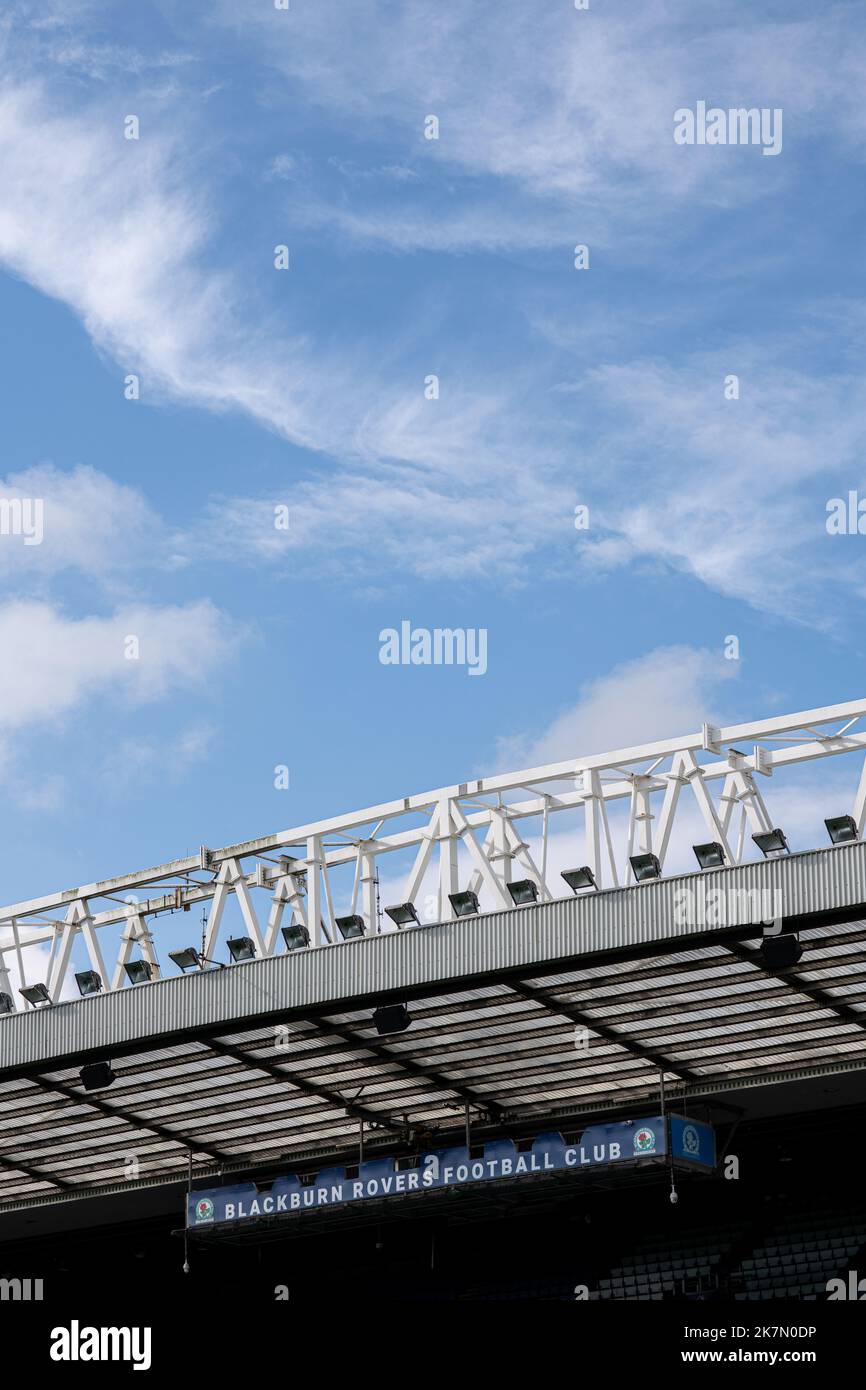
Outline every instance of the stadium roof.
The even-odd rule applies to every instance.
[[[282,923],[302,931],[314,948],[336,944],[347,916],[369,936],[380,931],[379,882],[403,881],[393,903],[418,904],[424,917],[442,923],[456,915],[452,897],[468,888],[486,912],[511,908],[515,878],[548,905],[563,890],[553,860],[552,826],[560,826],[575,855],[572,864],[588,868],[598,887],[617,887],[636,878],[633,856],[652,856],[663,873],[672,846],[695,831],[727,865],[740,865],[753,851],[752,841],[778,834],[779,821],[764,795],[797,768],[847,754],[860,775],[844,820],[848,839],[866,835],[865,701],[860,700],[718,728],[712,725],[675,737],[597,754],[580,753],[559,762],[494,775],[418,793],[216,849],[200,846],[198,854],[0,906],[0,988],[15,1009],[23,1007],[12,977],[21,985],[43,984],[52,1000],[61,999],[82,951],[106,991],[126,988],[128,970],[141,960],[154,979],[163,973],[158,954],[176,913],[199,907],[207,914],[201,954],[214,960],[229,916],[238,917],[257,957],[270,957],[283,951]]]
[[[461,1131],[467,1112],[475,1134],[530,1132],[539,1126],[573,1128],[593,1116],[657,1109],[662,1075],[669,1106],[725,1097],[751,1087],[866,1068],[866,907],[862,905],[866,844],[850,845],[392,933],[186,976],[0,1018],[0,1209],[179,1180],[187,1174],[190,1152],[195,1179],[249,1170],[267,1171],[357,1155],[362,1123],[366,1153],[406,1146],[412,1131]],[[774,973],[760,953],[762,893],[782,893],[786,930],[797,928],[804,954],[795,967]],[[721,886],[730,905],[722,926],[677,922],[674,896],[686,886],[704,903]],[[405,1032],[378,1036],[371,1017],[374,1006],[395,1001],[408,1003],[412,1022]],[[109,1058],[117,1079],[105,1090],[85,1092],[78,1072],[83,1063]]]

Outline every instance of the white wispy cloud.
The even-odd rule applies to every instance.
[[[726,660],[720,652],[682,645],[655,649],[583,684],[574,703],[562,710],[545,730],[521,732],[499,739],[498,763],[509,768],[530,767],[639,744],[699,730],[704,720],[717,724],[731,722],[724,714],[730,682],[738,676],[738,663]]]
[[[92,467],[78,466],[66,471],[50,464],[40,464],[0,479],[0,503],[40,504],[41,532],[38,544],[31,544],[21,534],[0,535],[0,576],[19,589],[31,582],[48,579],[70,569],[105,583],[144,563],[161,565],[172,562],[172,529],[155,512],[138,489],[117,482]]]
[[[379,477],[343,471],[324,482],[310,479],[292,488],[289,531],[275,529],[273,501],[244,498],[215,500],[190,542],[201,558],[220,553],[240,563],[270,561],[288,568],[298,553],[317,572],[327,572],[345,582],[363,575],[388,573],[392,582],[412,577],[427,581],[461,579],[522,582],[533,555],[548,548],[557,533],[571,526],[561,488],[530,482],[516,473],[507,475],[507,484],[463,489],[427,480],[411,472],[393,469]]]
[[[207,757],[215,742],[217,731],[213,724],[199,720],[181,730],[178,734],[158,739],[139,734],[124,738],[105,754],[98,769],[98,777],[113,798],[127,795],[130,787],[139,787],[158,781],[161,785],[180,783]]]
[[[578,12],[567,4],[529,10],[517,0],[491,7],[480,0],[435,13],[421,0],[387,8],[387,19],[378,0],[360,0],[348,10],[335,0],[317,5],[289,24],[254,0],[220,0],[211,17],[232,30],[236,41],[255,47],[259,61],[282,71],[320,106],[351,116],[353,140],[386,140],[438,190],[434,200],[414,188],[387,209],[373,203],[349,209],[330,199],[331,225],[365,240],[378,239],[399,248],[480,249],[543,245],[570,235],[578,211],[582,233],[604,241],[612,227],[638,214],[642,239],[650,232],[677,235],[669,214],[688,197],[714,209],[768,196],[788,174],[776,170],[771,179],[758,151],[678,148],[672,138],[674,110],[703,98],[721,105],[783,107],[798,123],[789,127],[787,168],[808,157],[809,142],[829,131],[852,151],[862,146],[866,125],[856,94],[862,86],[864,59],[847,41],[842,8],[770,19],[743,2],[714,17],[683,0],[658,0],[626,11]],[[325,227],[329,205],[312,188],[301,212]],[[432,113],[440,120],[439,140],[424,140],[422,122]],[[454,200],[453,176],[476,181]],[[520,54],[532,54],[532,62],[515,62]]]
[[[103,103],[72,112],[57,105],[41,84],[8,84],[0,99],[0,154],[5,172],[5,194],[0,211],[0,262],[46,294],[65,302],[78,314],[97,347],[112,356],[124,371],[140,374],[143,400],[167,393],[207,409],[244,411],[299,446],[345,459],[400,458],[409,463],[479,467],[484,436],[498,419],[503,434],[506,391],[464,386],[435,414],[421,411],[423,383],[401,381],[392,355],[376,350],[379,369],[367,365],[374,355],[360,340],[350,351],[313,343],[293,324],[275,318],[259,291],[249,303],[248,288],[232,271],[218,269],[209,258],[210,217],[215,195],[199,175],[188,147],[155,124],[140,141],[125,141],[120,117]]]
[[[128,701],[131,706],[161,698],[170,692],[201,686],[213,670],[228,657],[237,638],[223,616],[207,601],[174,606],[130,606],[108,617],[70,618],[49,603],[21,600],[0,605],[0,649],[5,655],[0,671],[0,730],[16,730],[61,718],[102,694]],[[139,655],[129,658],[133,648],[127,639],[136,638]]]
[[[420,381],[407,381],[397,347],[360,330],[345,347],[317,342],[286,315],[278,318],[212,251],[211,228],[219,219],[219,188],[201,169],[191,116],[181,102],[152,117],[141,142],[124,141],[117,105],[90,96],[72,109],[48,86],[11,74],[0,101],[0,153],[5,173],[0,218],[0,261],[77,312],[98,348],[141,375],[145,397],[167,393],[212,410],[242,410],[293,442],[338,461],[335,469],[292,489],[292,534],[275,538],[261,497],[213,499],[203,536],[190,543],[199,556],[231,526],[230,546],[257,558],[299,548],[331,565],[337,555],[351,574],[379,562],[434,580],[448,572],[455,551],[463,574],[510,578],[557,567],[557,550],[576,541],[569,520],[575,501],[593,501],[595,522],[578,552],[590,574],[644,559],[690,573],[723,593],[822,622],[822,594],[830,584],[863,592],[863,570],[823,535],[823,491],[853,466],[864,421],[862,393],[850,378],[791,373],[783,345],[642,362],[615,356],[580,379],[571,398],[545,359],[499,373],[453,350],[439,402],[425,402]],[[420,2],[400,6],[387,25],[364,0],[334,29],[335,6],[292,12],[304,42],[290,42],[284,15],[257,5],[227,5],[213,16],[259,47],[258,60],[281,68],[315,100],[380,141],[375,162],[347,156],[349,169],[435,170],[476,181],[470,196],[461,184],[453,213],[391,198],[386,211],[357,200],[339,214],[373,235],[450,250],[473,244],[467,215],[490,247],[550,233],[547,212],[590,208],[656,207],[656,192],[721,201],[765,193],[767,160],[748,160],[753,151],[682,150],[668,139],[674,107],[713,91],[718,102],[767,89],[767,104],[791,103],[813,139],[831,129],[852,147],[864,134],[847,87],[861,62],[838,30],[814,18],[770,25],[743,14],[735,34],[690,23],[688,5],[659,1],[630,16],[591,16],[563,7],[538,17],[519,5],[433,14]],[[57,544],[21,551],[25,567],[123,568],[123,512],[147,504],[80,471],[70,482],[43,474],[56,495]],[[719,378],[725,370],[741,372],[741,401],[723,403]],[[177,564],[191,541],[173,538],[164,526],[162,556]],[[441,108],[441,139],[423,142],[423,115]],[[75,519],[92,489],[94,545]],[[831,101],[814,72],[816,52],[832,75]],[[383,162],[380,137],[405,132]],[[411,200],[421,179],[393,177]],[[40,481],[19,473],[8,485],[28,489]],[[520,50],[542,56],[531,65],[514,64]],[[353,187],[378,181],[354,176]]]
[[[213,410],[237,409],[251,414],[295,441],[320,449],[328,444],[327,432],[315,428],[325,386],[339,392],[342,376],[351,381],[349,364],[312,364],[299,341],[267,321],[250,326],[240,311],[243,290],[231,273],[218,271],[205,254],[210,234],[211,192],[197,173],[188,147],[167,132],[157,113],[138,141],[123,139],[123,118],[114,102],[64,108],[39,82],[17,83],[12,79],[0,94],[0,154],[6,173],[6,194],[0,207],[0,262],[44,293],[65,303],[78,314],[98,349],[111,355],[125,372],[140,374],[143,399],[158,399],[164,392]]]
[[[846,371],[823,377],[789,365],[782,347],[766,342],[760,350],[742,343],[675,363],[656,360],[604,366],[590,371],[582,390],[596,402],[594,457],[602,536],[587,535],[586,560],[592,568],[648,556],[674,569],[687,571],[715,590],[792,617],[824,625],[832,619],[832,591],[860,594],[866,583],[865,562],[843,537],[829,537],[826,528],[828,498],[863,483],[862,443],[866,430],[866,397],[859,379]],[[739,376],[740,399],[725,399],[725,379],[730,372]]]
[[[366,465],[303,480],[291,492],[291,527],[285,534],[274,530],[272,500],[239,497],[213,503],[197,544],[275,560],[301,550],[319,563],[356,573],[386,558],[390,571],[430,579],[448,575],[458,554],[461,574],[491,579],[574,573],[592,579],[650,563],[673,573],[686,573],[714,591],[786,618],[826,628],[841,620],[840,599],[858,599],[866,590],[866,563],[856,538],[827,535],[827,501],[864,487],[863,441],[866,436],[866,393],[855,371],[844,365],[830,374],[813,370],[803,356],[827,351],[831,335],[822,328],[797,345],[769,336],[761,343],[734,341],[708,352],[603,363],[560,385],[555,405],[548,398],[541,420],[511,401],[500,416],[482,400],[449,417],[447,402],[408,401],[375,421],[369,437],[359,436]],[[590,505],[590,528],[575,532],[572,511],[578,502]],[[397,459],[416,448],[418,469],[381,463],[383,454]],[[725,382],[730,373],[739,377],[739,399],[726,399]]]

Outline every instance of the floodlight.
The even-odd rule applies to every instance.
[[[561,876],[575,894],[584,889],[598,887],[592,869],[588,866],[562,871]]]
[[[701,870],[725,867],[725,854],[723,846],[716,841],[704,844],[693,846],[693,850],[696,856]]]
[[[239,962],[254,959],[256,955],[256,949],[254,941],[249,936],[227,939],[227,947],[234,961]]]
[[[82,996],[92,995],[100,992],[104,986],[101,977],[98,972],[94,971],[77,972],[75,978]]]
[[[506,885],[515,905],[527,905],[537,902],[538,896],[538,887],[536,883],[529,879],[510,882]]]
[[[173,952],[169,952],[169,957],[184,974],[187,970],[199,967],[203,958],[200,951],[194,947],[187,947]]]
[[[152,967],[150,962],[142,959],[127,962],[124,967],[131,985],[140,985],[149,982],[152,978]]]
[[[480,910],[477,895],[471,890],[460,892],[448,895],[450,903],[454,912],[457,917],[478,914]]]
[[[832,843],[836,845],[853,842],[859,839],[857,825],[851,814],[825,819],[825,824]]]
[[[784,970],[797,964],[803,954],[802,947],[795,933],[784,933],[764,936],[761,945],[761,952],[764,962],[768,969],[775,971]]]
[[[80,1073],[81,1083],[86,1091],[102,1089],[111,1085],[116,1078],[108,1061],[99,1061],[82,1067]]]
[[[140,985],[149,982],[152,978],[152,967],[149,961],[138,959],[126,963],[124,967],[131,985]]]
[[[356,939],[365,936],[365,920],[360,914],[352,914],[336,918],[336,924],[344,940]]]
[[[774,854],[789,853],[788,843],[782,830],[775,828],[769,831],[752,834],[752,839],[766,858]]]
[[[384,908],[385,913],[394,922],[397,927],[403,927],[411,924],[420,925],[419,919],[413,903],[409,902]]]
[[[9,994],[0,992],[0,1014],[11,1014],[14,1010],[13,1000]]]
[[[51,1000],[47,987],[44,983],[38,983],[30,986],[22,987],[19,991],[26,1001],[35,1007],[50,1004]]]
[[[657,856],[651,853],[645,853],[640,855],[630,856],[629,859],[636,881],[641,882],[646,881],[660,877],[661,867]]]
[[[373,1019],[377,1032],[380,1036],[404,1031],[410,1026],[411,1018],[405,1003],[378,1007],[373,1014]]]
[[[305,925],[294,921],[290,925],[280,928],[288,950],[301,949],[309,946],[310,942],[309,932]]]

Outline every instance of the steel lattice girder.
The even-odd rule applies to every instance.
[[[159,976],[150,923],[169,912],[211,902],[204,955],[213,954],[227,900],[235,898],[258,955],[273,955],[281,945],[279,929],[285,914],[308,929],[313,947],[337,939],[330,874],[344,864],[355,867],[351,909],[362,917],[368,934],[378,931],[375,895],[376,868],[382,855],[415,851],[402,899],[413,902],[438,856],[436,921],[454,917],[448,895],[458,889],[458,846],[468,855],[471,888],[486,894],[496,910],[512,906],[507,890],[515,867],[536,883],[541,901],[553,899],[546,871],[550,816],[563,811],[584,812],[585,843],[580,855],[600,884],[620,884],[631,852],[655,852],[663,866],[683,789],[690,789],[711,839],[722,845],[729,865],[742,861],[746,831],[768,830],[774,825],[758,783],[785,768],[841,753],[866,753],[866,734],[854,728],[866,715],[866,701],[856,701],[718,729],[705,723],[702,732],[476,780],[378,805],[216,850],[201,849],[198,855],[0,908],[0,989],[9,992],[4,962],[11,954],[25,983],[27,947],[51,946],[47,984],[53,1000],[61,996],[76,941],[83,940],[91,964],[109,989],[124,984],[124,965],[137,948]],[[100,942],[100,931],[111,925],[123,928],[117,959],[109,978]],[[626,843],[615,846],[607,813],[608,804],[627,800]],[[540,868],[517,829],[519,822],[540,819]],[[859,834],[866,823],[866,762],[851,809]],[[269,893],[268,921],[261,924],[254,903],[254,889]],[[134,903],[130,897],[143,891],[150,895]],[[720,782],[722,792],[714,799],[711,788]]]

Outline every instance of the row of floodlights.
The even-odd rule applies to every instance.
[[[857,841],[859,837],[856,822],[851,815],[826,819],[825,824],[832,843],[836,845]],[[774,828],[768,831],[753,834],[752,839],[766,858],[790,852],[787,839],[782,829]],[[651,853],[630,856],[629,861],[636,881],[641,882],[661,877],[661,865],[657,856]],[[700,870],[725,867],[726,857],[723,846],[717,841],[693,846]],[[598,887],[593,870],[588,865],[561,871],[561,876],[574,894]],[[515,907],[529,905],[538,902],[539,889],[535,880],[524,879],[506,884]],[[471,889],[447,895],[456,917],[480,915],[479,899]],[[396,926],[420,925],[414,903],[408,902],[384,909]],[[344,939],[363,936],[365,931],[364,919],[359,915],[335,919]],[[305,927],[298,925],[283,929],[284,937],[289,930],[296,934],[294,943],[287,940],[288,946],[309,944]]]
[[[825,823],[832,845],[840,845],[854,842],[860,839],[856,822],[852,816],[847,814],[826,819]],[[751,838],[766,858],[791,853],[785,833],[779,827],[766,831],[753,834]],[[693,847],[700,869],[704,870],[725,867],[725,851],[719,842],[711,842]],[[639,882],[659,877],[662,871],[656,855],[649,853],[629,857],[635,879]],[[562,876],[574,887],[569,878],[574,874],[588,875],[590,871],[586,869],[577,871],[568,871]],[[579,886],[584,887],[590,885],[582,881]]]
[[[832,843],[837,846],[859,840],[856,822],[850,814],[824,820]],[[787,838],[780,828],[753,834],[752,839],[766,857],[790,853]],[[222,969],[224,965],[209,960],[196,947],[187,947],[168,954],[182,972],[208,965]],[[661,877],[661,867],[658,857],[650,852],[629,857],[637,883]],[[725,851],[717,841],[693,847],[701,871],[724,867]],[[538,901],[538,886],[533,880],[525,879],[506,884],[515,907],[529,905]],[[562,871],[561,876],[575,894],[598,886],[592,869],[588,866]],[[456,917],[480,915],[479,899],[473,890],[448,894]],[[385,912],[398,928],[421,925],[413,902],[407,902],[385,908]],[[336,918],[336,924],[344,940],[362,938],[366,932],[365,920],[359,913]],[[304,924],[295,922],[281,929],[287,950],[302,949],[310,945],[309,931]],[[234,962],[255,959],[256,944],[247,936],[227,940],[227,947]],[[140,959],[126,963],[124,967],[131,985],[150,983],[153,973],[150,962]],[[104,987],[99,973],[91,970],[77,973],[75,977],[82,997],[99,993]],[[46,984],[39,983],[21,988],[19,992],[34,1008],[50,1004],[51,1000]],[[6,993],[0,993],[0,1014],[12,1012],[12,1000]],[[399,1031],[408,1026],[408,1020],[399,1028],[389,1027],[379,1031]]]
[[[856,822],[851,815],[828,818],[825,822],[832,844],[838,845],[857,841],[859,837]],[[774,828],[768,831],[753,834],[752,839],[766,858],[790,852],[787,839],[782,829]],[[660,877],[661,867],[658,857],[650,852],[628,857],[636,881],[641,882]],[[716,841],[693,846],[700,870],[725,867],[726,858],[723,846]],[[561,876],[574,894],[598,887],[593,870],[587,866],[561,871]],[[538,885],[532,880],[526,879],[506,885],[516,907],[536,902],[538,898]],[[448,896],[456,916],[473,915],[480,912],[477,895],[469,890]],[[409,903],[384,910],[398,926],[418,921],[413,905]]]
[[[853,816],[845,815],[824,820],[832,843],[836,845],[855,842],[860,838]],[[766,858],[790,852],[787,839],[782,829],[774,828],[768,831],[753,834],[752,839]],[[658,857],[650,852],[628,857],[636,881],[641,882],[661,877],[661,866]],[[707,870],[724,867],[726,858],[723,846],[716,841],[693,846],[700,870]],[[592,868],[587,866],[561,871],[561,876],[574,894],[598,887]],[[523,879],[506,885],[515,906],[527,905],[538,901],[538,886],[533,880]],[[476,915],[480,910],[477,895],[470,890],[448,895],[456,916]],[[384,910],[398,926],[418,921],[413,905],[409,903]]]

